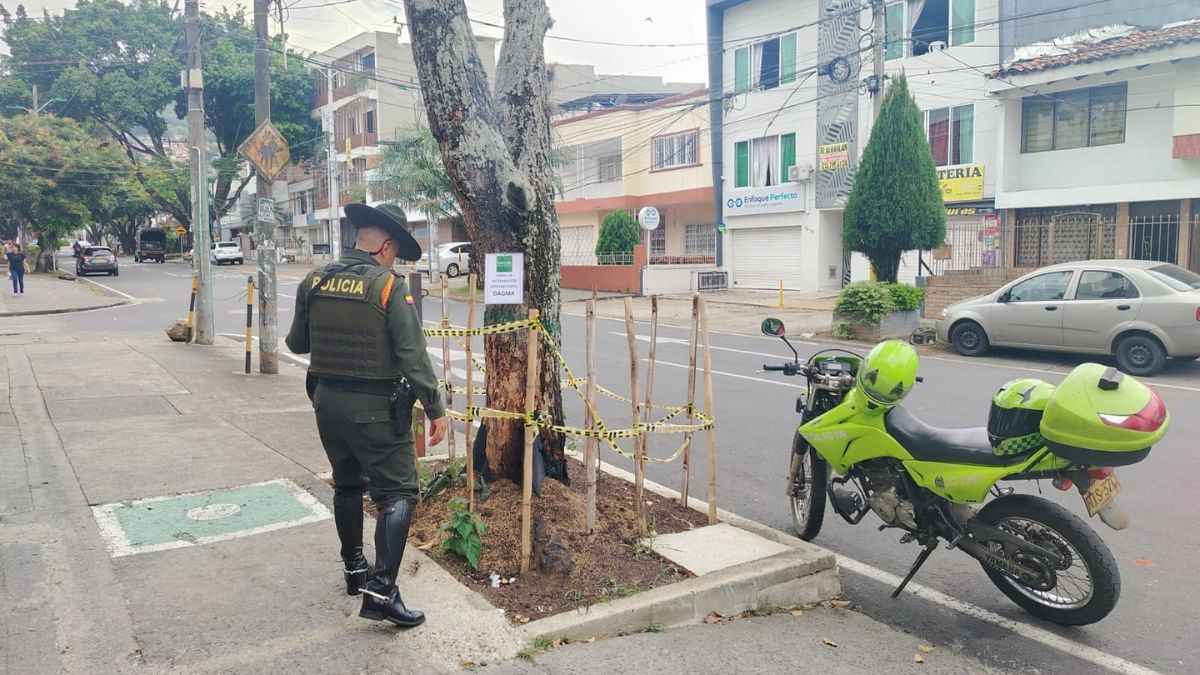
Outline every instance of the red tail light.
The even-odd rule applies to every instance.
[[[1199,321],[1200,321],[1200,307],[1197,307],[1196,314],[1196,320]]]
[[[1109,426],[1143,432],[1149,432],[1157,430],[1165,420],[1167,411],[1165,406],[1156,392],[1150,390],[1151,399],[1142,410],[1132,415],[1117,415],[1099,414],[1101,420]]]
[[[1098,481],[1106,478],[1113,473],[1113,468],[1103,467],[1105,468],[1090,469],[1086,471],[1087,475],[1091,478]]]

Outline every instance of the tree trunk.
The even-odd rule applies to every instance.
[[[897,278],[900,261],[902,253],[897,251],[888,250],[886,251],[877,251],[868,256],[874,269],[877,280],[886,282],[895,283]]]
[[[431,129],[437,141],[473,247],[480,260],[488,252],[523,252],[525,264],[524,305],[491,305],[484,311],[487,326],[525,318],[529,307],[539,309],[545,326],[557,345],[560,338],[560,241],[552,188],[549,89],[542,45],[551,21],[544,0],[505,0],[504,7],[506,29],[497,71],[496,92],[494,98],[476,48],[464,0],[405,0],[413,51]],[[488,405],[504,411],[524,410],[525,332],[492,335],[485,339]],[[488,419],[488,461],[494,475],[516,479],[521,475],[524,431],[521,424]],[[559,370],[553,349],[543,348],[540,353],[538,409],[555,421],[563,420]],[[548,475],[566,477],[563,453],[564,439],[557,435],[542,435]]]

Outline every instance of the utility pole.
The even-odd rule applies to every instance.
[[[873,108],[872,127],[877,120],[881,111],[884,88],[885,63],[884,42],[885,33],[884,26],[884,0],[871,0],[873,20],[872,29],[872,45],[874,74],[877,90],[873,95]]]
[[[329,233],[330,253],[333,260],[340,258],[341,250],[341,229],[339,212],[340,208],[339,202],[336,136],[334,128],[334,71],[331,63],[326,67],[327,87],[327,103],[325,111],[324,120],[328,143],[327,150],[327,177],[329,196]]]
[[[207,201],[207,163],[203,103],[202,55],[200,48],[200,11],[199,0],[185,0],[185,33],[187,48],[187,69],[184,73],[183,83],[187,89],[187,111],[189,139],[189,166],[191,177],[191,221],[194,243],[193,263],[198,277],[194,343],[202,345],[213,345],[215,332],[209,251],[209,217]]]
[[[38,85],[33,83],[32,88],[32,114],[35,118],[39,116],[38,89]]]
[[[258,240],[256,251],[258,280],[259,318],[259,371],[263,374],[278,374],[276,267],[277,260],[275,218],[273,201],[269,196],[272,185],[272,179],[261,171],[257,171],[256,182],[256,223],[255,228]],[[268,0],[254,0],[254,16],[255,42],[254,46],[255,78],[254,99],[256,128],[270,121],[270,95],[268,39]]]

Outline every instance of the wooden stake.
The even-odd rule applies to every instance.
[[[694,408],[697,370],[697,343],[699,304],[700,297],[698,293],[693,296],[689,350],[689,362],[687,400],[689,409],[688,424],[694,423],[694,416],[690,411]],[[682,453],[683,475],[680,504],[686,508],[688,502],[690,485],[690,455],[693,435],[690,433],[685,434],[684,448]]]
[[[444,371],[446,383],[446,399],[445,403],[447,410],[453,406],[453,393],[451,379],[452,372],[450,358],[450,337],[445,334],[442,338]],[[448,314],[448,278],[442,275],[441,282],[442,319],[441,324],[443,328],[450,328],[450,322]],[[447,439],[449,460],[453,461],[456,457],[455,438],[453,426],[449,425]]]
[[[639,386],[638,369],[638,356],[634,326],[632,301],[630,297],[625,297],[624,302],[625,316],[630,357],[630,363],[632,414],[631,418],[635,429],[641,418],[638,390]],[[641,514],[641,507],[635,504],[635,519],[639,536],[645,538],[648,534],[644,529],[644,524]],[[638,436],[634,438],[635,460],[635,472],[640,465],[642,437]],[[636,494],[640,500],[641,482],[640,477],[634,479],[637,485]]]
[[[521,560],[519,569],[523,574],[529,570],[531,553],[531,524],[532,484],[534,441],[537,433],[537,427],[528,424],[525,428],[525,440],[522,482]],[[539,342],[539,333],[532,327],[527,330],[526,413],[533,413],[536,407]],[[536,309],[530,309],[529,319],[537,319],[541,313]]]
[[[645,460],[648,451],[649,439],[649,433],[639,436],[638,450],[635,461],[635,495],[637,502],[637,511],[639,534],[644,537],[649,536],[649,529],[644,496]],[[651,313],[649,358],[647,369],[647,383],[645,403],[642,412],[643,420],[648,424],[652,421],[653,413],[652,396],[653,392],[657,342],[658,300],[658,295],[651,295]]]
[[[713,398],[712,366],[707,315],[704,301],[702,297],[698,299],[700,329],[703,347],[705,402],[705,412],[711,417],[715,417]],[[716,431],[715,426],[707,430],[708,452],[708,508],[709,524],[717,524],[716,477]]]
[[[464,347],[466,363],[466,407],[469,412],[473,407],[473,376],[474,366],[472,345],[474,340],[470,332],[474,329],[475,311],[475,287],[476,279],[474,274],[470,274],[468,278],[468,286],[469,294],[468,298],[467,329],[468,333]],[[465,445],[464,452],[467,462],[466,472],[467,476],[469,500],[469,510],[474,512],[475,500],[475,484],[473,438],[474,419],[467,419],[465,425]]]
[[[587,411],[586,429],[595,429],[596,425],[591,413],[595,408],[595,391],[597,372],[595,346],[595,314],[597,298],[596,288],[587,304],[586,315],[586,347],[587,381],[586,395]],[[586,470],[587,499],[586,506],[586,530],[590,539],[594,539],[595,534],[598,445],[598,439],[590,436],[585,439],[584,461]]]

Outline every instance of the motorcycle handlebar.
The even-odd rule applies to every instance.
[[[781,365],[775,365],[763,364],[763,371],[778,371],[782,372],[787,370],[788,366],[787,364]]]

